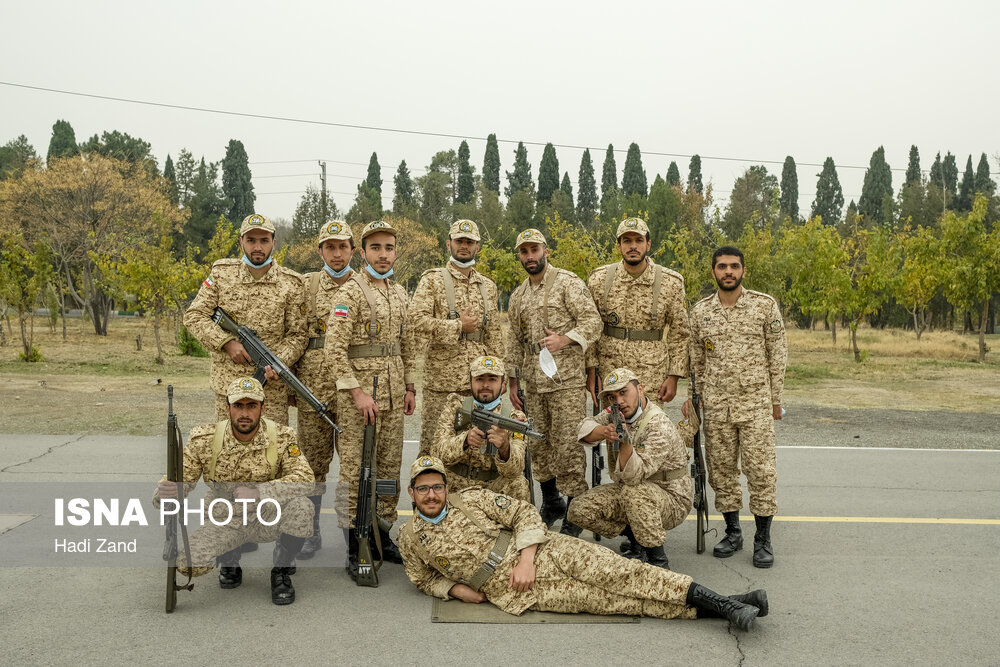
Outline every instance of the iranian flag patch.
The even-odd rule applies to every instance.
[[[333,316],[340,317],[348,317],[349,306],[340,304],[335,306],[333,312]]]
[[[210,287],[214,286],[214,282],[210,274],[204,281],[205,286]]]

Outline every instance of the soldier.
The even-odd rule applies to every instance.
[[[626,368],[617,368],[604,378],[601,399],[609,398],[620,408],[626,439],[620,442],[609,409],[597,416],[584,419],[579,428],[579,442],[598,447],[602,440],[619,443],[617,455],[612,448],[607,454],[613,483],[593,488],[576,498],[569,511],[570,522],[609,538],[623,533],[629,541],[629,555],[663,568],[669,567],[663,544],[667,531],[681,524],[692,508],[694,485],[687,467],[687,451],[675,426],[658,405],[648,400],[638,376]]]
[[[620,223],[617,229],[617,245],[622,257],[622,262],[598,268],[589,278],[588,287],[604,322],[602,336],[588,353],[587,387],[596,405],[600,379],[595,367],[599,366],[606,373],[613,368],[631,367],[644,387],[655,390],[658,401],[669,402],[675,398],[678,378],[687,376],[689,336],[683,276],[675,271],[655,264],[647,257],[651,247],[649,230],[645,222],[637,218],[628,218]]]
[[[244,254],[240,260],[229,258],[216,261],[184,317],[184,324],[191,333],[212,354],[210,384],[216,395],[216,409],[220,420],[227,418],[228,408],[225,389],[234,378],[253,374],[255,366],[241,343],[212,320],[214,309],[221,306],[236,322],[256,330],[261,340],[287,366],[292,366],[305,350],[308,338],[305,328],[305,305],[303,299],[301,278],[297,273],[273,263],[274,225],[267,217],[253,213],[244,219],[241,226],[239,243]],[[288,425],[287,386],[276,377],[265,386],[267,417],[283,425]]]
[[[213,521],[206,521],[190,538],[191,560],[177,565],[181,573],[200,576],[212,571],[216,558],[221,566],[219,581],[221,589],[232,589],[241,585],[240,548],[244,543],[277,541],[271,573],[271,597],[274,604],[282,605],[294,603],[295,593],[290,576],[295,572],[291,564],[311,530],[314,507],[306,497],[313,487],[313,473],[297,446],[294,430],[264,417],[265,389],[255,378],[246,377],[234,379],[228,387],[229,417],[219,423],[193,428],[183,455],[183,496],[187,496],[202,476],[210,488],[204,500],[207,508],[218,498],[228,502],[234,511],[227,522],[223,503],[214,505]],[[154,503],[158,508],[162,499],[178,499],[177,483],[163,478],[154,495]]]
[[[453,490],[458,491],[477,484],[498,493],[528,501],[530,497],[528,481],[524,476],[525,444],[524,435],[510,432],[497,426],[492,426],[487,434],[471,424],[461,429],[456,429],[456,412],[461,409],[471,411],[473,406],[492,411],[520,421],[526,421],[525,413],[501,405],[506,377],[503,362],[494,356],[480,356],[472,362],[469,370],[473,395],[468,398],[454,392],[448,396],[442,411],[438,415],[438,421],[431,448],[432,455],[445,461]],[[481,450],[488,440],[498,450],[496,454],[490,455]]]
[[[338,289],[350,278],[352,270],[349,264],[354,252],[354,239],[349,225],[343,221],[332,221],[322,227],[319,234],[317,252],[324,261],[323,271],[305,274],[302,279],[305,287],[306,325],[309,337],[306,351],[297,363],[296,376],[323,402],[331,402],[331,407],[336,410],[336,391],[335,378],[324,373],[324,349],[326,328]],[[300,446],[313,471],[317,483],[314,495],[310,497],[315,507],[313,534],[305,541],[299,558],[310,559],[322,546],[319,520],[323,493],[326,489],[326,479],[334,454],[336,438],[332,427],[307,405],[300,405],[298,410],[297,431]]]
[[[588,488],[585,477],[586,463],[583,449],[577,444],[576,429],[586,412],[585,358],[588,348],[599,336],[601,320],[585,284],[574,273],[548,265],[548,250],[544,236],[536,229],[527,229],[518,235],[515,251],[528,276],[511,295],[508,309],[510,329],[507,344],[507,372],[511,380],[510,399],[515,408],[526,412],[534,421],[537,430],[547,435],[545,441],[532,441],[529,446],[535,477],[539,480],[543,495],[541,514],[548,526],[563,517],[562,532],[576,537],[582,530],[565,518],[567,504]],[[523,369],[523,380],[526,384],[526,406],[522,406],[517,394],[519,383],[515,375],[515,366]],[[569,497],[565,504],[560,491]]]
[[[445,268],[430,269],[423,274],[413,296],[408,315],[410,330],[426,349],[421,397],[421,422],[420,455],[429,453],[437,421],[451,392],[471,396],[468,371],[470,363],[483,354],[498,356],[502,354],[502,335],[497,305],[497,288],[494,282],[474,269],[476,255],[481,247],[477,224],[470,220],[458,220],[452,224],[446,244],[451,257]]]
[[[475,604],[488,600],[507,613],[519,615],[528,610],[577,613],[642,615],[663,618],[725,617],[740,629],[749,629],[754,618],[768,614],[767,596],[763,589],[726,598],[693,582],[691,577],[619,556],[605,547],[564,535],[548,532],[537,510],[528,503],[476,487],[449,495],[445,464],[433,457],[421,457],[411,466],[409,491],[415,510],[412,519],[400,530],[400,545],[405,557],[405,571],[412,582],[424,593],[445,599],[455,598]]]
[[[723,246],[714,251],[712,272],[719,288],[716,293],[698,302],[691,312],[691,363],[698,380],[703,408],[703,424],[706,440],[706,460],[709,481],[715,493],[715,506],[725,517],[726,535],[714,548],[713,554],[720,558],[730,557],[744,545],[738,516],[742,505],[738,460],[747,478],[750,511],[755,515],[754,566],[765,568],[773,566],[773,552],[770,537],[771,522],[776,510],[776,459],[774,421],[782,418],[781,398],[787,355],[787,344],[780,310],[774,298],[766,294],[745,289],[741,285],[745,272],[743,253],[735,247]],[[689,399],[681,409],[685,417],[690,417]]]
[[[353,523],[357,512],[357,500],[365,424],[377,424],[375,467],[378,478],[399,480],[403,442],[403,416],[413,414],[415,404],[413,340],[405,328],[407,297],[403,287],[391,280],[396,254],[396,230],[384,221],[374,221],[364,227],[360,239],[364,270],[353,275],[339,290],[328,322],[325,348],[325,373],[336,379],[338,424],[344,430],[339,439],[340,476],[337,491],[338,520],[348,544],[348,573],[357,579],[358,542]],[[376,509],[380,526],[391,526],[397,519],[397,495],[378,497]],[[396,545],[390,540],[388,528],[380,527],[383,559],[395,563],[402,562]],[[369,394],[374,376],[378,376],[378,395],[374,397]]]

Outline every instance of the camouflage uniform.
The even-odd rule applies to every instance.
[[[437,420],[449,398],[449,393],[471,395],[468,369],[471,362],[481,355],[502,356],[502,333],[497,303],[497,288],[494,282],[473,269],[467,279],[450,260],[445,267],[426,271],[421,278],[412,299],[408,314],[410,330],[426,351],[421,392],[421,424],[420,455],[427,454],[431,449],[431,439],[435,431]],[[463,334],[461,322],[457,317],[469,307],[481,324],[475,332]],[[452,225],[450,239],[459,238],[456,234],[469,236],[474,227],[472,221],[458,221]],[[446,271],[454,286],[454,314],[450,316],[444,277]],[[463,222],[470,226],[470,230],[464,233],[458,228]],[[478,232],[474,239],[478,241]]]
[[[287,366],[292,366],[306,349],[308,337],[305,327],[305,308],[300,274],[273,263],[261,278],[255,279],[245,264],[240,259],[220,259],[213,264],[210,275],[204,282],[184,317],[184,326],[211,354],[210,386],[216,395],[216,410],[220,420],[228,418],[227,386],[235,378],[253,374],[256,369],[252,364],[236,365],[221,347],[235,338],[212,321],[214,309],[221,306],[237,323],[255,330],[263,343]],[[267,382],[265,389],[265,416],[283,425],[288,425],[287,387],[281,380]]]
[[[693,507],[693,481],[687,469],[687,451],[672,421],[654,402],[648,401],[635,425],[624,424],[626,431],[632,435],[633,453],[623,470],[619,470],[616,452],[608,450],[608,462],[612,483],[593,488],[574,499],[568,510],[570,522],[608,538],[619,535],[626,525],[630,525],[637,541],[644,547],[663,545],[667,531],[681,524]],[[578,436],[580,442],[596,428],[611,423],[609,408],[597,416],[585,418],[579,427]]]
[[[772,405],[780,404],[787,356],[787,344],[780,310],[775,300],[767,294],[745,289],[731,309],[723,307],[717,293],[698,302],[691,312],[691,365],[696,374],[704,408],[703,421],[706,440],[706,461],[710,483],[715,493],[715,508],[721,512],[736,512],[742,507],[742,492],[739,481],[739,460],[747,477],[750,510],[757,516],[772,516],[776,511],[776,454]]]
[[[546,440],[529,442],[535,479],[542,483],[555,477],[558,491],[574,498],[588,488],[585,477],[586,463],[584,452],[576,441],[576,428],[585,415],[587,402],[586,395],[585,356],[589,347],[597,340],[601,329],[601,320],[585,284],[574,274],[548,264],[537,287],[527,279],[511,294],[509,313],[510,334],[508,338],[506,358],[508,377],[514,379],[516,366],[521,369],[521,385],[525,392],[525,412],[534,420],[535,430],[545,434]],[[576,345],[571,344],[553,353],[561,384],[543,374],[538,361],[539,343],[546,335],[546,327],[571,339]]]
[[[374,375],[378,377],[378,394],[375,398],[379,411],[376,427],[376,476],[381,479],[399,479],[403,442],[403,416],[405,385],[413,382],[414,364],[412,337],[405,327],[407,303],[405,289],[391,280],[387,280],[388,292],[378,287],[367,271],[360,271],[339,289],[327,327],[325,349],[326,361],[325,374],[336,379],[338,424],[344,431],[338,438],[340,473],[336,503],[340,528],[352,527],[356,511],[364,432],[364,419],[357,409],[350,390],[358,386],[370,395]],[[378,496],[376,513],[391,524],[396,521],[398,496]],[[376,332],[370,334],[371,310],[360,281],[372,292],[375,302]]]
[[[248,526],[243,525],[243,505],[235,502],[232,493],[238,484],[210,484],[204,500],[205,510],[216,497],[228,500],[234,509],[232,520],[221,526],[214,525],[206,516],[204,523],[190,537],[192,576],[202,576],[214,568],[215,558],[248,542],[267,542],[277,540],[282,533],[304,538],[312,535],[314,506],[306,496],[312,492],[314,477],[308,463],[297,447],[295,429],[277,424],[277,472],[273,478],[266,454],[269,443],[266,423],[262,419],[257,434],[250,442],[240,442],[233,435],[231,423],[228,418],[225,423],[205,425],[193,428],[183,454],[184,496],[188,494],[203,476],[208,477],[216,428],[225,428],[221,450],[216,461],[214,482],[228,482],[253,483],[262,498],[272,498],[281,505],[281,519],[269,527],[258,522],[255,503],[246,504]],[[261,515],[268,523],[276,518],[276,509],[272,503],[261,506]],[[214,509],[215,521],[223,521],[228,513],[223,504],[217,504]],[[178,569],[186,576],[184,549],[179,549]],[[158,495],[154,495],[154,504],[159,505]]]
[[[524,436],[516,433],[509,434],[509,455],[506,461],[500,460],[499,455],[489,455],[480,452],[479,448],[466,448],[465,439],[471,429],[471,425],[459,431],[455,429],[456,414],[466,397],[454,393],[449,395],[442,412],[437,415],[438,420],[431,448],[431,455],[442,460],[448,469],[447,476],[450,491],[459,491],[472,486],[482,486],[492,491],[526,501],[530,498],[528,482],[523,473],[526,447]],[[525,413],[513,409],[509,416],[514,419],[526,421]],[[499,404],[492,412],[500,413],[502,408]]]
[[[686,605],[686,596],[692,582],[690,577],[619,556],[603,546],[547,531],[536,509],[528,503],[478,488],[471,488],[448,497],[447,515],[436,526],[415,515],[399,534],[407,577],[426,594],[447,600],[454,584],[469,582],[488,558],[500,530],[510,529],[513,537],[502,561],[480,590],[490,602],[509,614],[520,615],[526,610],[641,615],[665,618],[696,618],[695,609]],[[523,592],[513,590],[509,584],[510,574],[519,559],[519,550],[538,543],[535,558],[536,576],[533,588]],[[455,496],[466,509],[465,513],[455,505]]]

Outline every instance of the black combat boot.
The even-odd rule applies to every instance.
[[[730,557],[737,551],[742,550],[743,546],[743,540],[739,517],[739,511],[723,512],[726,525],[725,534],[724,538],[713,548],[713,556],[720,558],[726,558]]]
[[[223,554],[217,558],[217,562],[220,566],[219,583],[221,589],[233,589],[239,587],[242,582],[242,568],[240,567],[241,547],[236,548]]]
[[[556,521],[565,516],[567,506],[563,500],[556,487],[556,479],[554,478],[540,484],[542,495],[542,505],[540,509],[541,518],[549,529]]]
[[[391,539],[388,531],[383,530],[380,525],[379,530],[379,535],[382,547],[381,556],[383,561],[396,564],[402,564],[403,560],[397,545]],[[373,555],[378,553],[377,546],[373,532],[371,532],[369,541]]]
[[[697,609],[699,617],[720,617],[726,619],[742,630],[749,630],[753,621],[759,614],[759,608],[716,593],[693,582],[688,590],[686,604]]]
[[[761,589],[757,589],[748,593],[727,596],[731,599],[741,603],[751,605],[757,607],[759,611],[758,617],[764,617],[768,615],[768,599],[765,591]]]
[[[347,560],[345,568],[350,577],[356,581],[359,568],[358,557],[359,548],[357,536],[355,529],[344,529],[345,541],[348,546]]]
[[[322,495],[308,497],[313,503],[315,508],[313,524],[313,535],[307,538],[299,554],[299,558],[304,559],[311,559],[322,546],[322,542],[319,519],[322,499]]]
[[[773,516],[755,516],[756,530],[754,541],[753,566],[760,568],[768,568],[772,567],[774,562],[773,553],[770,536],[770,529]]]
[[[627,558],[636,559],[646,563],[646,553],[636,539],[633,533],[630,525],[626,525],[621,534],[628,540],[622,544],[620,548],[622,555]]]
[[[669,563],[663,545],[660,545],[655,547],[642,547],[645,554],[645,561],[652,565],[666,569],[669,569]]]
[[[566,514],[564,515],[560,531],[561,534],[573,537],[579,537],[582,531],[582,528],[571,522],[568,518],[568,510],[573,499],[572,497],[568,497],[566,504]]]
[[[279,552],[281,548],[280,544],[276,540],[272,555],[273,560],[279,558]],[[294,557],[290,564],[288,575],[293,575],[297,573],[297,568]],[[305,538],[301,538],[304,540]]]
[[[259,548],[259,544],[255,542],[247,542],[241,546],[241,551],[244,553],[256,552]]]
[[[281,534],[274,550],[273,559],[274,566],[271,571],[271,594],[272,602],[277,605],[285,605],[293,603],[295,599],[295,591],[291,581],[290,565],[301,549],[305,539],[287,534]]]

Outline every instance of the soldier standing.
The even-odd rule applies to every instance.
[[[305,307],[300,274],[275,264],[271,255],[275,245],[273,223],[264,216],[253,213],[242,220],[239,243],[244,254],[240,260],[228,258],[216,261],[184,317],[184,325],[205,348],[211,351],[210,385],[216,395],[216,408],[219,419],[226,419],[228,414],[227,387],[234,378],[254,374],[253,362],[239,340],[212,321],[214,309],[221,306],[237,323],[256,330],[262,342],[287,366],[292,366],[306,349],[308,335],[305,329]],[[275,376],[265,386],[267,417],[283,425],[288,425],[287,386]]]
[[[431,454],[444,462],[448,469],[451,488],[457,491],[473,486],[482,486],[492,491],[526,501],[531,497],[528,482],[524,475],[525,449],[525,435],[512,433],[493,425],[487,433],[472,424],[456,430],[456,414],[460,409],[470,413],[474,406],[521,421],[527,421],[524,413],[516,410],[512,411],[501,405],[506,377],[503,361],[495,357],[481,356],[471,363],[469,371],[473,396],[465,397],[455,392],[449,395],[438,417],[437,427],[432,441]],[[487,441],[497,448],[497,454],[488,454],[484,451]]]
[[[527,229],[518,235],[515,251],[528,276],[511,295],[509,309],[510,334],[507,343],[507,370],[511,385],[510,396],[513,405],[533,418],[536,430],[546,434],[545,441],[533,441],[529,445],[535,476],[540,482],[543,495],[541,514],[548,526],[563,517],[562,532],[576,537],[582,530],[565,518],[567,504],[588,488],[585,477],[586,462],[583,450],[578,444],[576,430],[586,411],[585,354],[599,336],[601,320],[585,284],[574,273],[548,265],[546,239],[537,229]],[[523,370],[526,406],[517,398],[518,380],[515,375],[515,366]],[[565,504],[559,492],[569,496]]]
[[[642,385],[654,393],[658,401],[669,402],[676,396],[678,378],[687,376],[689,336],[683,277],[678,272],[655,264],[648,256],[651,246],[649,230],[645,222],[637,217],[622,220],[617,229],[617,245],[623,261],[596,269],[589,279],[588,287],[604,323],[602,333],[597,343],[588,354],[587,387],[596,404],[600,380],[594,367],[599,366],[606,373],[612,369],[626,367],[633,370]]]
[[[325,349],[326,374],[336,379],[338,424],[344,430],[339,439],[340,476],[337,491],[338,520],[348,542],[348,573],[357,578],[358,542],[354,522],[357,511],[358,491],[365,424],[377,425],[375,464],[376,477],[399,480],[403,442],[403,416],[413,414],[415,404],[413,341],[405,327],[407,300],[404,288],[391,279],[396,255],[396,230],[384,221],[375,221],[364,226],[360,239],[364,270],[353,275],[339,290],[327,325]],[[376,505],[383,556],[387,562],[401,563],[401,557],[388,532],[397,517],[398,494],[391,496],[379,496]],[[378,396],[369,394],[374,376],[378,376]]]
[[[638,377],[628,368],[617,368],[604,378],[601,398],[608,398],[619,407],[626,438],[620,441],[609,409],[594,417],[588,417],[580,424],[578,437],[581,443],[599,446],[602,440],[618,443],[618,452],[610,448],[608,459],[612,482],[589,490],[575,499],[567,514],[573,523],[609,538],[624,533],[630,544],[629,555],[663,568],[669,567],[663,544],[667,531],[681,524],[692,508],[694,485],[687,466],[688,456],[683,442],[673,423],[657,404],[648,400]]]
[[[309,336],[306,352],[301,357],[296,368],[296,376],[324,403],[331,402],[331,408],[336,409],[336,378],[324,373],[324,348],[327,322],[332,312],[337,291],[351,276],[350,261],[354,252],[354,239],[349,225],[343,221],[332,221],[322,226],[319,236],[317,252],[324,262],[323,270],[305,274],[303,278],[306,308],[306,325]],[[334,454],[336,438],[333,428],[310,407],[303,404],[298,408],[297,431],[300,446],[313,471],[317,483],[314,495],[310,497],[315,507],[313,535],[306,540],[299,557],[305,559],[311,558],[322,546],[319,518],[326,479]]]
[[[742,463],[749,491],[749,508],[755,516],[754,567],[768,568],[774,564],[770,534],[771,521],[776,511],[776,459],[774,421],[782,418],[781,398],[787,355],[787,343],[780,310],[774,298],[766,294],[745,289],[741,285],[745,270],[743,253],[735,247],[723,246],[714,251],[712,272],[719,288],[716,293],[698,302],[691,312],[691,363],[698,380],[703,407],[703,420],[709,481],[715,493],[715,506],[725,517],[726,535],[714,548],[713,554],[720,558],[730,557],[744,545],[738,516],[742,501],[738,462]],[[690,400],[681,408],[685,417],[689,416]]]
[[[502,354],[502,335],[497,304],[497,288],[494,282],[474,269],[480,245],[478,226],[472,220],[459,220],[451,225],[447,247],[450,257],[446,267],[429,270],[423,274],[414,294],[408,313],[410,331],[426,350],[421,398],[421,422],[420,455],[430,452],[437,421],[451,393],[471,395],[468,369],[472,361],[484,354],[496,357]]]

